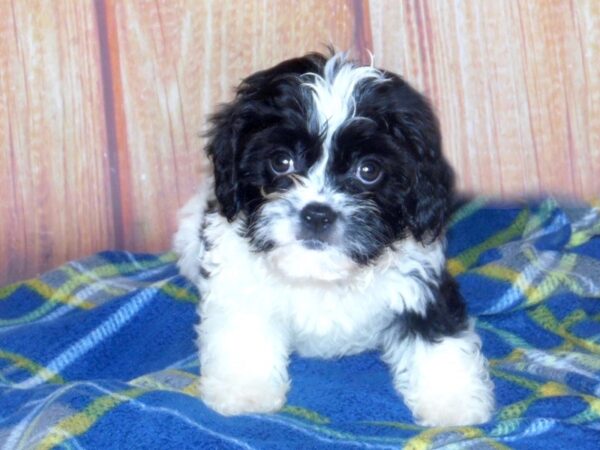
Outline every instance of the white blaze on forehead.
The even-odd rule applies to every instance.
[[[336,129],[340,127],[345,121],[355,116],[356,108],[356,100],[355,91],[358,84],[365,80],[371,79],[377,82],[385,81],[384,74],[372,66],[356,66],[351,62],[347,61],[344,54],[337,54],[328,60],[324,68],[323,76],[316,74],[309,74],[311,81],[303,84],[311,89],[315,116],[318,123],[320,132],[324,135],[323,156],[310,173],[322,179],[329,155],[331,139]]]

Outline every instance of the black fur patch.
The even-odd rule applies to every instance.
[[[203,245],[206,251],[210,251],[213,247],[213,243],[208,239],[205,232],[207,225],[207,215],[215,213],[215,206],[213,202],[213,207],[209,204],[206,209],[202,219],[202,222],[200,227],[198,236],[200,241]]]
[[[199,273],[202,278],[206,279],[210,278],[211,274],[211,273],[202,266],[200,264],[199,269]]]
[[[444,271],[438,286],[431,287],[434,300],[428,304],[424,316],[415,312],[409,311],[397,316],[391,326],[394,332],[398,332],[401,338],[410,337],[419,337],[430,342],[436,342],[446,336],[453,336],[467,329],[468,323],[467,311],[456,282],[448,273]]]

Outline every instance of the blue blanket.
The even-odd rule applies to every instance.
[[[286,407],[278,414],[224,418],[207,409],[197,397],[198,365],[193,332],[197,291],[177,273],[173,254],[145,255],[110,251],[71,263],[37,278],[0,288],[0,448],[175,449],[200,448],[415,448],[443,447],[600,449],[600,204],[565,205],[550,199],[533,203],[499,207],[481,199],[467,204],[455,214],[448,236],[449,269],[457,278],[483,340],[496,387],[497,410],[492,421],[479,427],[425,428],[414,425],[409,412],[394,392],[387,369],[375,352],[329,361],[292,357],[290,369],[293,382]]]

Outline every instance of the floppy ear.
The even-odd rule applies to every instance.
[[[215,182],[215,194],[222,213],[231,222],[240,210],[240,201],[238,193],[238,179],[237,174],[239,134],[240,125],[235,113],[235,105],[225,105],[220,111],[211,117],[211,128],[206,135],[209,139],[206,149],[208,156],[213,163]]]
[[[430,242],[436,239],[444,229],[448,218],[451,200],[451,189],[453,176],[450,168],[443,159],[436,162],[419,162],[414,184],[410,193],[412,209],[407,216],[409,228],[414,237],[420,241]]]
[[[444,228],[448,217],[454,180],[452,169],[446,161],[442,153],[441,136],[437,119],[426,99],[408,86],[403,87],[410,92],[410,101],[404,102],[404,106],[395,115],[396,132],[404,145],[410,149],[416,164],[416,171],[406,206],[406,217],[410,231],[418,241],[431,241],[438,237]],[[406,98],[407,92],[403,94]]]

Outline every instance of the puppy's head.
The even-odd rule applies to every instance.
[[[215,190],[221,213],[230,221],[241,221],[246,238],[254,251],[263,253],[277,271],[289,278],[330,281],[344,279],[361,267],[376,260],[385,249],[408,237],[424,242],[435,240],[443,230],[448,210],[452,184],[452,173],[441,152],[441,141],[436,119],[427,101],[397,75],[370,67],[361,67],[338,54],[328,59],[320,54],[312,54],[286,61],[270,69],[254,74],[243,81],[234,100],[213,117],[207,150],[214,166]]]

